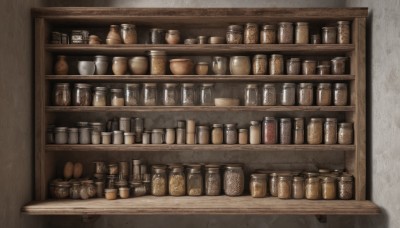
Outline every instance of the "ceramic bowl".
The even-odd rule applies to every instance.
[[[95,71],[95,63],[92,61],[79,61],[78,64],[78,71],[80,75],[93,75]]]
[[[215,106],[239,106],[239,99],[235,98],[215,98]]]
[[[173,75],[187,75],[192,74],[193,70],[193,64],[192,60],[188,59],[171,59],[170,62],[170,69]]]

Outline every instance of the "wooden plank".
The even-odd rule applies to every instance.
[[[275,214],[298,215],[375,215],[380,213],[380,209],[375,205],[369,201],[343,200],[320,200],[316,201],[308,200],[282,200],[275,198],[251,198],[250,196],[232,197],[225,196],[175,197],[162,197],[147,196],[134,198],[113,200],[100,199],[78,200],[61,200],[33,202],[23,207],[21,212],[32,215],[113,215],[118,214],[141,215],[151,215],[155,214],[166,215],[190,215],[194,214],[211,215],[271,215]]]

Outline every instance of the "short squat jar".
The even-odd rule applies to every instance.
[[[313,60],[304,60],[302,63],[302,74],[305,75],[315,75],[316,73],[317,65],[317,61]]]
[[[292,176],[279,176],[278,179],[278,198],[281,199],[290,199],[292,194]]]
[[[257,44],[259,40],[259,32],[258,25],[255,23],[246,23],[244,31],[244,43],[247,44]]]
[[[318,65],[317,68],[317,74],[320,75],[328,75],[330,74],[330,70],[331,66],[329,65]]]
[[[343,176],[338,178],[338,195],[339,199],[344,200],[348,200],[353,198],[353,177],[351,176]]]
[[[165,42],[166,30],[158,28],[154,28],[150,29],[150,40],[151,44],[165,44]]]
[[[265,75],[267,72],[267,67],[268,63],[267,60],[267,56],[262,54],[258,54],[253,57],[252,67],[252,71],[254,75]]]
[[[68,138],[67,127],[57,127],[54,129],[55,133],[55,144],[67,144],[68,142]]]
[[[334,97],[333,101],[335,106],[343,106],[347,105],[348,97],[348,88],[346,83],[335,83],[334,86]]]
[[[283,55],[277,54],[272,54],[269,61],[269,74],[272,75],[282,75],[284,71],[284,62]]]
[[[70,88],[68,83],[57,83],[54,88],[53,97],[53,104],[56,106],[69,106],[71,103],[71,95]]]
[[[145,106],[153,106],[157,105],[157,84],[155,83],[145,83],[143,84],[142,93],[142,104]]]
[[[336,189],[336,178],[328,176],[322,178],[322,184],[321,188],[322,192],[322,198],[325,200],[332,200],[336,199],[336,194],[337,196]]]
[[[118,56],[116,57],[114,57],[112,61],[112,70],[115,76],[116,75],[125,75],[127,71],[128,67],[128,62],[126,57]]]
[[[245,106],[257,106],[259,103],[259,94],[257,84],[247,84],[245,89],[245,93],[244,100]]]
[[[253,174],[251,175],[250,184],[250,193],[253,198],[261,198],[266,197],[267,193],[267,175],[265,174]]]
[[[236,127],[236,124],[225,124],[224,135],[224,142],[227,144],[237,144],[238,140],[238,135]]]
[[[350,31],[350,22],[348,21],[338,21],[337,24],[337,43],[340,44],[349,44],[350,42],[350,36],[351,38]]]
[[[76,106],[90,106],[91,104],[91,93],[90,88],[92,87],[88,84],[82,83],[78,83],[74,85],[73,98],[73,105]]]
[[[317,91],[316,104],[319,106],[327,106],[331,105],[331,92],[332,94],[331,88],[331,84],[329,83],[321,83],[317,84]]]
[[[353,124],[351,123],[339,123],[338,126],[338,143],[344,145],[348,145],[353,143]]]
[[[322,119],[320,118],[311,118],[307,126],[307,140],[308,144],[321,144],[323,139],[323,126]]]
[[[298,86],[297,93],[298,91],[297,97],[298,101],[298,105],[303,106],[309,106],[313,105],[313,93],[314,95],[313,84],[311,83],[300,83]]]
[[[277,39],[277,35],[276,26],[274,25],[263,25],[261,30],[260,33],[260,43],[263,44],[275,44]]]
[[[271,83],[267,83],[263,85],[262,101],[262,105],[267,106],[272,106],[276,105],[277,101],[277,97],[276,84]]]
[[[310,177],[306,179],[305,194],[306,199],[313,200],[319,200],[321,197],[321,189],[320,178],[318,177]]]
[[[223,187],[225,195],[230,196],[239,196],[243,194],[244,188],[244,175],[243,168],[240,166],[233,165],[229,165],[225,167],[224,178],[224,187]]]
[[[337,40],[337,32],[336,27],[323,27],[322,30],[322,44],[335,44]]]
[[[296,23],[295,32],[295,43],[298,44],[308,44],[309,40],[309,24],[306,22],[298,22]]]
[[[153,75],[165,75],[166,73],[167,60],[166,56],[166,52],[164,51],[151,50],[149,53],[150,59],[150,74]]]
[[[251,71],[251,67],[250,58],[247,56],[232,56],[230,59],[230,61],[229,66],[231,75],[249,75]]]
[[[151,143],[154,144],[163,144],[164,138],[164,130],[162,129],[153,129],[151,133]]]
[[[240,25],[231,25],[229,26],[228,26],[226,34],[226,40],[227,44],[242,44],[243,42],[243,27]]]
[[[295,104],[295,95],[296,91],[295,84],[293,83],[283,83],[281,92],[280,101],[281,105],[288,106],[296,105]]]
[[[276,144],[278,140],[278,127],[277,120],[273,117],[265,117],[263,122],[262,133],[262,143],[265,144]]]
[[[281,22],[279,23],[278,24],[278,43],[281,44],[293,44],[293,23],[289,22]]]
[[[324,125],[324,144],[336,144],[337,142],[337,119],[335,118],[326,118]]]
[[[300,58],[289,58],[291,59],[287,59],[286,64],[286,73],[289,75],[298,75],[300,74],[301,66],[301,62]]]

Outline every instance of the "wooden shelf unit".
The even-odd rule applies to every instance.
[[[34,8],[35,28],[35,201],[23,207],[22,212],[34,215],[158,214],[287,214],[362,215],[379,213],[379,208],[372,203],[366,200],[366,157],[365,59],[365,30],[368,8],[315,9],[311,8],[291,9],[132,9],[110,8],[55,8]],[[138,154],[157,161],[157,156],[167,153],[195,153],[201,159],[203,151],[232,152],[235,156],[224,156],[225,162],[237,161],[239,153],[251,161],[253,151],[258,162],[266,162],[277,153],[282,152],[291,156],[301,155],[305,162],[327,164],[332,163],[332,167],[346,168],[355,178],[355,200],[338,201],[279,200],[275,198],[253,199],[248,196],[238,197],[156,197],[148,196],[123,200],[109,201],[102,199],[93,199],[85,201],[55,200],[48,200],[48,182],[58,173],[56,165],[71,159],[81,159],[90,164],[94,157],[99,160],[105,158],[130,159]],[[184,118],[191,114],[200,118],[202,114],[219,116],[223,114],[241,115],[271,113],[278,115],[300,115],[306,118],[314,116],[331,116],[342,120],[354,122],[354,145],[138,145],[46,145],[46,125],[56,123],[63,117],[71,115],[71,119],[78,120],[77,116],[85,117],[92,121],[120,113],[130,113],[140,115],[163,115],[162,112]],[[116,83],[137,82],[212,82],[216,83],[311,82],[345,82],[349,84],[350,102],[349,106],[309,106],[203,107],[199,106],[185,107],[146,107],[142,106],[124,107],[52,107],[49,100],[52,85],[58,82]],[[251,55],[259,53],[270,54],[278,53],[287,56],[312,57],[319,58],[339,56],[347,56],[350,60],[350,69],[347,75],[286,75],[268,76],[240,75],[204,76],[190,75],[178,76],[166,75],[162,76],[140,75],[98,75],[94,76],[68,75],[54,75],[52,70],[56,54],[63,54],[77,59],[96,55],[106,55],[110,57],[118,55],[127,56],[143,55],[150,50],[165,50],[169,56],[186,56],[190,57],[220,55]],[[99,33],[104,41],[110,24],[134,23],[142,36],[150,27],[175,28],[181,29],[182,39],[189,35],[225,35],[227,25],[238,23],[254,22],[259,24],[286,21],[307,21],[319,27],[328,24],[333,24],[340,20],[351,20],[352,43],[347,45],[276,44],[232,45],[150,45],[146,44],[130,45],[63,45],[49,44],[50,31],[60,30],[66,32],[76,29],[89,29]],[[207,163],[207,156],[202,157]],[[319,158],[318,153],[325,154]],[[190,162],[177,160],[173,162]]]

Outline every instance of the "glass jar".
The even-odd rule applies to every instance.
[[[317,200],[321,198],[321,189],[320,178],[318,177],[310,177],[306,179],[305,195],[306,199],[313,200]]]
[[[151,144],[151,131],[146,131],[142,133],[142,144]]]
[[[282,75],[284,71],[284,62],[283,55],[277,54],[272,54],[269,61],[269,74],[272,75]]]
[[[220,174],[219,167],[206,167],[205,174],[205,195],[210,196],[216,196],[220,195],[221,189],[221,178]]]
[[[293,140],[294,144],[303,144],[304,142],[304,119],[302,118],[294,118],[294,129]]]
[[[67,127],[56,127],[55,129],[54,127],[55,135],[55,144],[67,144],[68,142],[68,138]]]
[[[209,144],[210,136],[209,127],[207,126],[197,126],[197,144]]]
[[[250,121],[249,134],[249,140],[250,144],[260,144],[261,142],[261,126],[259,122],[257,121]]]
[[[263,99],[262,104],[265,106],[272,106],[276,105],[277,98],[276,97],[276,88],[275,84],[271,83],[265,83],[263,87]]]
[[[331,92],[332,94],[331,88],[331,84],[329,83],[318,83],[317,88],[317,95],[316,104],[319,106],[327,106],[331,105]]]
[[[336,27],[323,27],[322,30],[322,44],[335,44],[337,39],[337,32]]]
[[[351,176],[342,176],[337,179],[339,179],[338,184],[338,195],[339,199],[344,200],[348,200],[353,198],[353,177]]]
[[[185,144],[186,142],[186,129],[184,128],[177,128],[176,131],[176,143],[179,144]]]
[[[89,125],[92,130],[99,132],[104,131],[104,127],[102,123],[100,122],[90,122]]]
[[[166,129],[165,138],[165,143],[168,144],[174,144],[175,142],[176,136],[175,132],[175,128],[168,128]]]
[[[110,98],[111,100],[111,106],[124,106],[124,100],[123,93],[122,89],[112,89],[110,90],[111,94]]]
[[[316,73],[317,61],[313,60],[304,60],[302,63],[302,74],[305,75],[315,75]]]
[[[183,83],[181,89],[181,102],[183,106],[194,106],[195,104],[195,88],[193,83]]]
[[[125,105],[128,106],[135,106],[139,105],[139,95],[140,97],[139,88],[139,84],[133,83],[127,83],[129,84],[125,84]]]
[[[158,28],[154,28],[150,29],[150,40],[151,44],[165,44],[165,40],[166,30]]]
[[[70,187],[70,192],[69,194],[71,199],[80,199],[80,194],[79,194],[81,186],[81,183],[79,181],[75,181],[71,183],[72,185],[71,189]]]
[[[251,175],[250,184],[250,193],[253,198],[261,198],[266,197],[267,193],[267,175],[265,174],[253,174]]]
[[[100,132],[98,131],[92,130],[91,133],[91,144],[100,144],[101,140]]]
[[[292,128],[291,123],[291,119],[289,118],[281,118],[280,121],[280,131],[279,129],[280,135],[280,144],[291,144],[291,136],[292,132],[291,130]]]
[[[295,100],[296,96],[295,95],[296,91],[295,84],[293,83],[283,83],[281,92],[280,101],[281,105],[288,106],[296,105],[295,104]]]
[[[296,24],[295,31],[295,43],[298,44],[308,44],[309,42],[309,24],[306,22],[298,22],[294,24]]]
[[[328,176],[322,178],[322,198],[325,200],[332,200],[336,199],[336,178]]]
[[[113,144],[123,144],[123,131],[113,131]]]
[[[162,166],[154,166],[152,167],[153,171],[151,187],[151,194],[155,196],[165,196],[167,193],[167,182],[166,167]]]
[[[276,26],[274,25],[264,25],[263,24],[262,29],[260,32],[260,43],[263,44],[275,44],[277,39],[277,35]]]
[[[286,64],[286,73],[289,75],[299,75],[300,73],[301,66],[301,62],[300,58],[289,58],[291,59],[287,59]]]
[[[267,60],[267,56],[263,54],[256,54],[258,55],[254,55],[252,65],[252,71],[254,75],[266,75],[267,71],[267,64],[268,66]]]
[[[340,44],[349,44],[350,42],[350,22],[348,21],[338,21],[337,24],[337,43]]]
[[[96,195],[96,188],[94,184],[94,181],[92,180],[86,180],[81,182],[81,192],[82,194],[82,189],[85,189],[87,194],[88,198],[94,198]],[[82,199],[82,195],[81,193],[81,197]]]
[[[293,23],[289,22],[281,22],[279,23],[278,24],[278,43],[281,44],[293,44]]]
[[[330,73],[330,65],[318,65],[317,68],[317,74],[320,75],[329,75]]]
[[[322,118],[311,118],[307,126],[307,140],[308,144],[320,144],[322,143],[323,135],[323,129]]]
[[[226,34],[226,40],[227,44],[242,44],[243,42],[243,27],[239,25],[229,25]]]
[[[326,118],[324,125],[324,143],[327,144],[336,144],[337,142],[337,119],[335,118]]]
[[[237,144],[238,139],[238,135],[236,127],[236,124],[225,124],[225,129],[224,140],[225,144]]]
[[[79,137],[78,128],[68,128],[68,144],[78,144],[79,140]]]
[[[187,169],[187,192],[188,196],[201,196],[203,193],[203,177],[201,173],[201,166],[192,166]]]
[[[177,83],[166,83],[164,84],[163,85],[163,98],[162,102],[164,106],[175,106],[179,103],[178,102]]]
[[[321,44],[321,35],[319,34],[312,34],[311,37],[311,44]]]
[[[202,83],[200,87],[200,105],[205,106],[214,106],[214,84],[212,83]]]
[[[78,83],[74,85],[73,96],[73,105],[76,106],[90,106],[91,104],[91,93],[90,88],[92,87],[88,84],[80,83]]]
[[[154,144],[163,144],[164,138],[164,130],[162,129],[153,129],[151,135],[151,143]]]
[[[71,93],[69,89],[69,84],[67,83],[56,83],[55,87],[54,85],[54,89],[53,104],[56,106],[67,106],[71,105]]]
[[[259,94],[257,84],[247,84],[245,90],[245,94],[244,98],[245,102],[245,106],[257,106],[259,102]]]
[[[145,106],[153,106],[157,105],[157,84],[155,83],[145,83],[143,84],[142,95],[142,104]]]
[[[137,33],[135,27],[135,25],[131,24],[121,24],[121,31],[120,29],[122,41],[125,44],[136,44],[137,42]]]
[[[127,117],[120,117],[119,120],[119,130],[125,132],[131,132],[130,123],[131,118]]]
[[[214,124],[212,125],[211,142],[213,144],[222,144],[223,142],[224,135],[223,132],[223,125],[221,124]]]
[[[91,139],[90,132],[91,129],[86,127],[81,127],[83,128],[79,128],[79,144],[89,144],[91,143]]]
[[[99,107],[102,106],[106,106],[107,104],[107,88],[105,87],[95,87],[95,91],[93,93],[92,105],[95,106]]]
[[[247,144],[248,144],[248,140],[249,136],[248,133],[248,129],[239,129],[238,132],[238,143],[242,145]]]
[[[273,117],[265,117],[263,123],[262,135],[263,141],[262,139],[263,144],[276,144],[278,139],[278,131],[277,120]]]
[[[292,198],[295,199],[303,199],[305,195],[305,187],[304,178],[300,176],[295,176],[294,178],[293,176],[292,191]]]
[[[153,75],[165,75],[166,73],[167,60],[165,51],[160,51],[152,50],[149,52],[150,60],[150,74]]]
[[[351,123],[339,123],[338,126],[338,143],[344,145],[348,145],[353,143],[353,124]]]
[[[101,140],[102,144],[111,144],[111,138],[112,132],[101,132]]]
[[[269,183],[269,191],[271,196],[273,197],[277,197],[278,195],[278,173],[274,172],[270,174]]]
[[[292,194],[292,177],[290,176],[279,176],[278,179],[278,198],[281,199],[290,199]]]
[[[331,70],[333,75],[340,75],[345,74],[346,64],[346,57],[336,57],[331,60],[332,70]]]
[[[259,34],[258,25],[255,23],[246,23],[244,31],[244,44],[257,44],[259,39]]]
[[[348,91],[347,84],[345,83],[335,83],[334,86],[334,105],[337,106],[343,106],[347,105],[348,95]]]
[[[71,186],[69,182],[65,182],[64,181],[56,183],[54,191],[56,200],[57,199],[65,199],[69,197],[70,193],[70,188]]]
[[[298,86],[298,96],[297,94],[298,101],[298,105],[303,106],[309,106],[313,105],[313,95],[314,93],[313,88],[313,84],[311,83],[300,83]]]
[[[244,188],[244,175],[243,168],[240,166],[233,165],[229,165],[225,167],[224,178],[224,191],[225,195],[230,196],[239,196],[243,194]]]
[[[175,167],[171,167],[171,170],[169,174],[169,194],[172,196],[184,196],[186,193],[186,183],[184,171],[182,166],[177,166]]]

